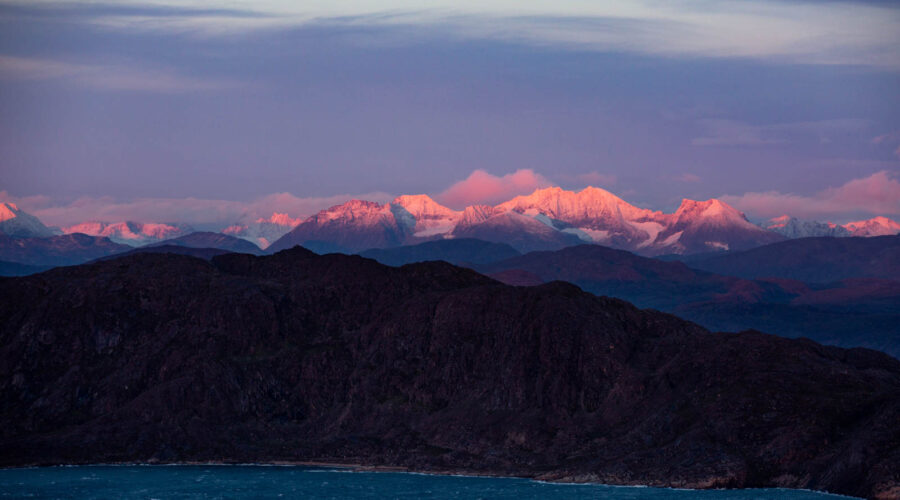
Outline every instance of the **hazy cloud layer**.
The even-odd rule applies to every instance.
[[[67,203],[58,203],[45,196],[14,197],[5,191],[0,191],[0,201],[12,201],[28,212],[38,217],[47,225],[68,226],[87,221],[117,222],[122,221],[155,222],[182,222],[201,227],[223,227],[235,223],[246,223],[261,218],[268,218],[274,213],[285,213],[294,217],[305,217],[325,208],[346,202],[352,198],[381,202],[388,202],[393,196],[381,192],[301,198],[288,193],[275,193],[248,202],[225,200],[186,198],[182,199],[160,198],[142,198],[126,201],[117,200],[110,197],[83,197]]]
[[[839,187],[826,189],[811,196],[805,196],[775,191],[746,193],[739,196],[723,196],[722,200],[751,215],[762,218],[769,218],[787,214],[795,217],[820,220],[829,219],[841,219],[834,222],[846,222],[848,218],[856,216],[876,216],[881,215],[892,217],[900,216],[900,182],[898,172],[881,171],[866,177],[852,180]]]
[[[821,143],[829,143],[837,137],[862,132],[870,125],[869,120],[859,119],[842,119],[761,125],[754,125],[740,121],[721,119],[704,119],[699,122],[705,130],[705,134],[692,140],[693,146],[752,146],[778,144],[794,141],[807,141],[811,140]]]
[[[454,184],[434,198],[439,202],[453,208],[463,208],[469,205],[483,204],[492,205],[505,201],[519,195],[531,193],[536,189],[552,185],[551,181],[530,169],[522,169],[499,177],[482,170],[475,170],[465,179]]]
[[[900,13],[888,3],[779,1],[699,2],[692,1],[612,0],[602,2],[525,0],[516,2],[438,1],[424,4],[410,0],[347,2],[293,2],[277,0],[231,2],[232,9],[209,10],[207,2],[183,0],[165,0],[155,3],[125,2],[105,12],[96,6],[82,20],[108,29],[166,32],[210,37],[321,24],[394,26],[410,28],[406,38],[440,32],[457,38],[500,40],[544,46],[550,45],[582,50],[630,52],[677,57],[698,57],[777,58],[788,62],[869,65],[900,69]],[[78,6],[81,2],[54,2],[38,2],[46,8]]]
[[[298,197],[288,193],[275,193],[249,201],[185,198],[140,198],[124,201],[106,197],[85,197],[62,203],[45,195],[17,197],[0,190],[0,201],[11,201],[49,225],[66,226],[88,221],[115,222],[129,220],[141,222],[183,222],[202,228],[219,229],[234,223],[246,223],[278,213],[297,218],[304,218],[320,210],[354,199],[360,199],[385,203],[393,199],[396,195],[382,192],[337,195],[324,197]],[[882,215],[900,219],[900,172],[881,171],[865,177],[851,180],[840,186],[826,189],[809,196],[773,191],[720,196],[722,200],[747,213],[751,218],[761,220],[787,214],[798,218],[844,222],[860,217]],[[493,205],[556,183],[531,169],[522,169],[500,176],[476,169],[467,177],[433,196],[438,202],[457,209],[476,204]],[[571,189],[578,190],[588,185],[605,186],[597,180],[609,180],[593,171],[571,185]],[[700,177],[686,173],[670,180],[690,184],[701,182]],[[632,190],[611,190],[628,200]]]
[[[0,55],[0,79],[43,80],[52,80],[67,79],[80,85],[100,89],[126,91],[157,92],[165,93],[220,90],[239,86],[239,82],[223,80],[219,81],[182,75],[172,70],[160,69],[153,69],[124,65],[82,64],[48,59],[13,57]]]

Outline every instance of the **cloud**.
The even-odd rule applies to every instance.
[[[676,180],[681,182],[690,183],[696,183],[701,181],[701,178],[697,175],[690,173],[684,173],[674,178]]]
[[[483,170],[475,170],[464,180],[457,182],[435,197],[437,201],[446,205],[459,208],[470,205],[479,204],[495,204],[506,200],[518,195],[530,193],[537,189],[553,185],[548,179],[530,169],[521,169],[512,173],[501,176],[495,176]]]
[[[184,222],[200,227],[219,228],[235,223],[244,223],[271,216],[275,212],[286,213],[290,216],[304,218],[320,210],[356,198],[385,203],[394,197],[386,193],[377,192],[354,195],[341,195],[301,198],[288,193],[275,193],[247,202],[226,200],[191,198],[176,199],[170,198],[140,198],[124,202],[110,197],[83,197],[67,203],[58,203],[45,196],[14,197],[5,191],[0,191],[0,201],[12,201],[50,226],[68,226],[87,221],[115,222],[128,220],[142,222]]]
[[[889,133],[880,135],[872,138],[871,143],[877,145],[892,145],[897,144],[896,148],[892,153],[900,159],[900,130],[889,132]]]
[[[211,10],[201,0],[161,0],[148,7],[130,10],[93,8],[89,21],[78,15],[79,22],[130,32],[157,31],[204,36],[231,36],[238,33],[327,25],[351,27],[383,26],[408,32],[414,40],[435,34],[465,39],[484,39],[585,50],[640,53],[673,57],[752,58],[809,64],[848,64],[900,68],[900,18],[896,7],[856,2],[816,2],[763,0],[751,2],[698,2],[690,0],[609,0],[601,2],[524,0],[517,2],[484,2],[473,0],[438,0],[423,8],[422,3],[411,0],[388,0],[381,2],[287,2],[280,0],[262,0],[251,3],[253,11]]]
[[[811,196],[805,196],[775,191],[746,193],[740,196],[726,196],[720,197],[726,202],[747,213],[758,217],[769,218],[786,214],[796,217],[814,219],[818,218],[847,217],[858,215],[882,215],[892,217],[900,215],[900,181],[896,172],[881,171],[866,177],[852,180],[839,187],[826,189]]]
[[[761,125],[753,125],[745,122],[723,119],[705,119],[698,122],[704,130],[705,134],[692,140],[691,144],[695,146],[754,146],[786,143],[812,140],[821,143],[831,142],[832,138],[851,133],[860,132],[871,124],[868,120],[848,118],[844,119],[824,120]]]
[[[198,78],[181,75],[171,70],[140,68],[122,65],[85,64],[48,59],[27,58],[0,55],[0,79],[35,80],[68,80],[87,87],[109,90],[166,93],[174,93],[219,90],[241,86],[239,82],[228,80],[217,80]]]

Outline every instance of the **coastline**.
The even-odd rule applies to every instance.
[[[400,466],[370,465],[360,463],[344,462],[278,460],[263,462],[234,462],[213,460],[209,461],[143,462],[135,461],[59,464],[32,464],[17,466],[0,466],[0,470],[27,469],[62,467],[136,467],[140,466],[153,467],[200,467],[204,466],[221,467],[310,467],[342,470],[346,472],[373,473],[394,473],[433,476],[448,476],[468,478],[517,479],[555,485],[582,485],[601,486],[613,488],[645,488],[680,491],[731,490],[738,491],[753,491],[770,490],[807,492],[839,498],[855,500],[864,500],[864,498],[805,488],[770,487],[730,488],[718,488],[714,487],[698,488],[667,486],[636,483],[625,484],[608,483],[586,480],[575,480],[569,476],[558,479],[541,479],[539,475],[515,475],[458,469],[423,470]]]

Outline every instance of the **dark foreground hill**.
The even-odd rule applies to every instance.
[[[698,487],[785,486],[811,488],[871,497],[898,495],[900,486],[900,361],[866,349],[847,350],[757,333],[716,334],[666,314],[639,310],[619,300],[596,297],[559,281],[535,287],[509,287],[464,269],[437,262],[391,268],[357,256],[317,255],[296,247],[269,257],[229,254],[206,260],[171,254],[141,254],[0,282],[0,464],[210,460],[239,461],[308,460],[406,466],[414,469],[475,471],[563,480]]]

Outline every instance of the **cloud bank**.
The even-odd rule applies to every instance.
[[[219,230],[234,223],[244,224],[261,219],[269,219],[273,214],[298,219],[304,219],[320,210],[354,199],[361,199],[383,203],[391,201],[396,195],[383,192],[344,194],[322,197],[298,197],[289,193],[275,193],[249,201],[191,198],[139,198],[131,200],[120,200],[110,197],[82,197],[65,203],[44,195],[17,197],[0,190],[0,202],[13,202],[49,225],[65,227],[88,221],[116,222],[125,221],[170,223],[187,223],[199,229]],[[757,219],[766,219],[787,214],[797,218],[846,222],[864,216],[868,217],[881,215],[896,218],[900,217],[900,172],[883,170],[865,177],[852,180],[840,186],[826,189],[812,195],[803,195],[770,191],[720,196],[722,200]],[[531,169],[522,169],[503,175],[495,175],[479,169],[434,196],[435,201],[456,209],[479,204],[493,205],[556,183]],[[615,182],[615,178],[594,172],[573,176],[572,182],[583,182],[572,189],[579,189],[585,185],[608,185]],[[694,174],[686,173],[670,180],[685,183],[700,183],[704,180]],[[631,189],[619,194],[628,195]]]
[[[787,214],[798,218],[819,219],[850,217],[857,215],[866,215],[873,216],[882,215],[893,217],[900,215],[900,183],[897,172],[879,171],[867,177],[852,180],[839,187],[826,189],[811,196],[805,196],[775,191],[746,193],[739,196],[724,196],[720,199],[753,216],[769,218]]]
[[[521,169],[509,174],[497,176],[480,169],[474,171],[464,180],[458,182],[434,197],[438,202],[454,208],[462,208],[469,205],[484,204],[493,205],[509,199],[517,195],[528,194],[539,188],[547,187],[553,184],[546,178],[530,169]]]
[[[0,191],[0,201],[11,201],[41,219],[45,224],[55,226],[68,226],[87,221],[117,222],[122,221],[153,222],[184,222],[201,228],[208,227],[213,228],[224,227],[231,224],[252,222],[260,218],[269,218],[274,213],[286,213],[291,216],[304,218],[324,208],[343,203],[352,198],[358,198],[385,203],[392,199],[392,195],[381,192],[336,195],[325,197],[297,197],[289,193],[275,193],[248,202],[227,200],[188,198],[179,199],[167,198],[140,198],[128,201],[123,201],[108,197],[83,197],[64,204],[55,202],[46,196],[14,197],[5,191]]]
[[[207,3],[196,0],[162,0],[156,3],[128,2],[134,9],[94,9],[80,20],[102,28],[136,32],[152,31],[206,37],[229,36],[265,30],[284,30],[313,25],[378,26],[406,29],[409,37],[420,38],[426,33],[465,39],[498,40],[541,46],[568,47],[577,50],[626,52],[679,57],[744,58],[770,59],[808,64],[848,64],[900,68],[900,13],[890,6],[859,2],[821,2],[760,0],[752,2],[698,2],[687,0],[660,2],[649,0],[610,0],[601,2],[524,0],[517,3],[437,0],[424,8],[422,3],[409,0],[388,0],[380,2],[289,2],[277,0],[232,3],[235,9],[209,12]],[[43,2],[45,9],[50,5],[79,5],[77,2]]]
[[[174,93],[219,90],[238,87],[239,83],[234,81],[199,78],[182,75],[170,69],[147,68],[119,65],[75,63],[49,59],[14,57],[0,55],[0,79],[39,80],[52,80],[65,79],[86,87],[107,90],[167,93]]]

